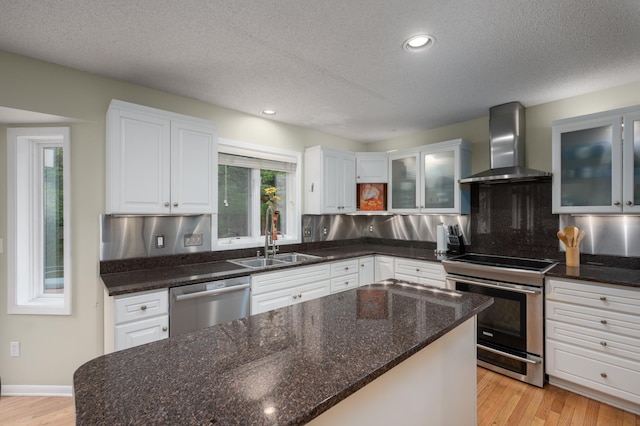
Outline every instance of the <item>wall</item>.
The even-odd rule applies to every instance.
[[[547,171],[551,171],[551,150],[552,140],[551,123],[556,120],[636,105],[640,105],[640,82],[629,84],[605,90],[534,106],[525,105],[526,109],[526,153],[527,163],[529,167]],[[490,168],[489,131],[488,108],[487,116],[453,125],[430,130],[367,145],[368,151],[383,151],[417,146],[459,138],[465,139],[472,143],[472,174],[477,173]]]
[[[103,287],[99,277],[99,214],[104,213],[105,161],[105,118],[109,102],[113,98],[212,120],[216,125],[220,137],[299,151],[303,151],[305,147],[320,144],[360,151],[364,150],[362,144],[303,128],[291,126],[225,109],[197,101],[142,87],[103,78],[94,75],[0,51],[0,67],[3,77],[0,81],[0,106],[55,115],[70,118],[72,154],[71,163],[72,185],[72,203],[73,315],[67,316],[7,315],[7,226],[6,125],[0,127],[0,237],[5,239],[5,250],[0,256],[0,375],[4,390],[22,391],[57,390],[46,386],[71,386],[73,373],[81,364],[103,353],[102,310]],[[21,341],[22,356],[18,358],[9,357],[9,341]]]
[[[102,285],[98,275],[99,260],[99,214],[104,213],[104,151],[105,117],[109,101],[114,98],[211,120],[216,123],[220,137],[300,151],[305,147],[319,144],[356,151],[381,151],[411,147],[463,137],[473,143],[472,169],[474,173],[489,168],[488,121],[486,117],[373,144],[362,144],[337,137],[240,113],[182,97],[101,77],[0,51],[0,67],[3,77],[0,81],[0,106],[21,109],[71,118],[72,167],[73,303],[73,315],[61,317],[25,315],[7,315],[6,251],[0,255],[0,374],[3,386],[33,385],[71,386],[74,369],[90,359],[102,354]],[[551,120],[633,105],[640,104],[640,82],[621,87],[547,104],[527,108],[527,153],[530,167],[551,170]],[[6,238],[6,173],[0,173],[0,238]],[[6,127],[0,127],[0,168],[6,171]],[[21,340],[23,355],[18,358],[9,358],[8,342],[12,340]]]

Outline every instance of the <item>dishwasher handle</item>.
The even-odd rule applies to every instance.
[[[211,290],[208,290],[186,294],[176,295],[174,296],[176,301],[179,301],[191,299],[203,297],[214,296],[227,293],[232,292],[243,290],[250,286],[249,282],[245,284],[229,286]]]

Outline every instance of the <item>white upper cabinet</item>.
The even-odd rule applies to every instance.
[[[640,213],[640,107],[634,107],[561,120],[554,121],[552,134],[553,148],[552,166],[553,170],[553,213],[579,213],[592,214],[615,213]]]
[[[304,173],[305,177],[304,206],[304,214],[310,214],[353,213],[356,209],[356,158],[354,153],[330,149],[319,146],[305,149]]]
[[[207,214],[216,212],[217,176],[217,140],[215,127],[208,121],[114,100],[110,105],[107,115],[106,213],[115,214]]]
[[[389,210],[402,213],[468,214],[470,203],[469,186],[458,184],[458,180],[469,175],[470,171],[470,144],[462,139],[423,146],[413,150],[395,154],[389,156],[389,168],[391,172],[389,191]]]
[[[356,177],[357,183],[388,183],[388,156],[386,152],[365,152],[363,153],[356,153]]]

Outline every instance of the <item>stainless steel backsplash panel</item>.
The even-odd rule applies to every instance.
[[[138,257],[146,257],[211,251],[211,231],[212,215],[184,216],[128,216],[100,215],[100,261],[115,260]],[[184,236],[189,234],[202,234],[202,246],[184,247]],[[164,236],[164,248],[158,249],[155,244],[155,238],[158,234]]]
[[[458,225],[462,232],[466,244],[470,244],[469,237],[469,216],[453,215],[303,215],[302,219],[303,235],[303,242],[313,242],[355,239],[365,237],[414,241],[423,241],[436,242],[436,229],[438,224],[443,223],[447,225]]]
[[[568,226],[575,226],[585,231],[586,235],[580,246],[580,251],[587,254],[608,255],[631,257],[640,257],[640,216],[582,216],[560,215],[559,228],[561,230]],[[558,242],[560,249],[564,251],[564,245]]]

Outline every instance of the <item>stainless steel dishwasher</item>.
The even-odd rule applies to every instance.
[[[241,277],[170,288],[169,331],[170,336],[176,336],[207,327],[249,316],[250,302],[250,277]]]

